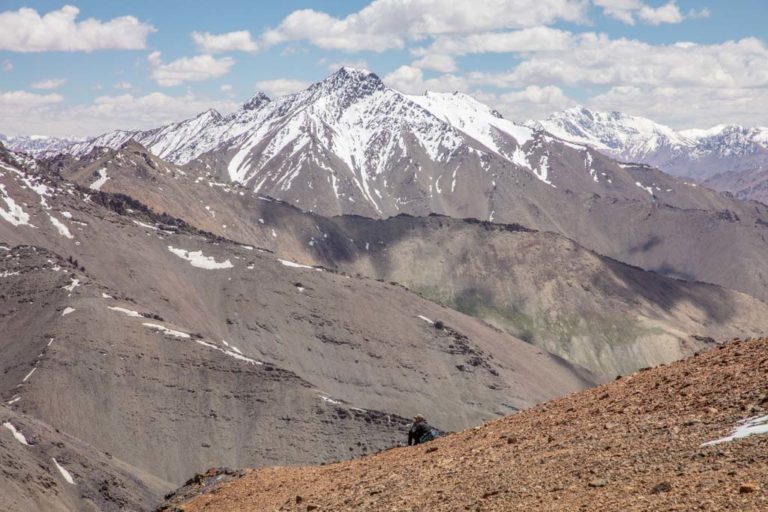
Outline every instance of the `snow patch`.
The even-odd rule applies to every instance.
[[[229,259],[221,262],[216,262],[214,258],[204,255],[201,250],[195,251],[189,251],[171,246],[168,246],[169,251],[183,259],[189,261],[192,266],[204,269],[224,269],[231,268],[234,266]]]
[[[100,191],[102,186],[106,183],[106,181],[110,179],[106,173],[106,169],[102,168],[97,171],[99,178],[89,185],[90,190]]]
[[[51,222],[56,228],[60,235],[64,236],[65,238],[72,239],[73,237],[67,226],[60,221],[52,215],[48,214],[49,218]]]
[[[75,288],[79,286],[79,280],[74,278],[73,278],[70,284],[66,286],[63,287],[63,289],[68,291],[70,295],[72,295],[71,294]]]
[[[156,226],[141,222],[136,220],[132,220],[133,223],[139,226],[153,230],[157,231],[158,229]]]
[[[192,338],[189,334],[179,331],[174,330],[158,324],[150,323],[146,323],[141,324],[151,329],[173,337],[185,339]]]
[[[9,430],[17,441],[24,445],[29,446],[28,442],[24,435],[12,424],[9,422],[4,422],[3,425],[5,428]]]
[[[1,217],[10,223],[15,226],[24,225],[29,225],[30,216],[9,196],[3,184],[0,184],[0,195],[6,204],[7,209],[0,208],[0,217]]]
[[[122,313],[130,317],[141,317],[143,316],[139,313],[135,311],[120,307],[114,306],[109,306],[108,309]]]
[[[318,397],[325,402],[335,405],[342,405],[340,401],[331,398],[327,396],[321,395]]]
[[[416,317],[430,324],[434,325],[434,321],[422,315],[419,315]]]
[[[734,428],[730,435],[722,438],[704,443],[700,446],[709,446],[732,441],[734,440],[748,437],[752,435],[757,435],[768,434],[768,415],[764,415],[766,416],[754,417],[743,420],[739,425]]]
[[[62,311],[62,315],[60,316],[65,316],[77,310],[71,307],[67,307]]]
[[[31,371],[22,379],[22,382],[26,382],[34,373],[36,371],[37,367],[33,367]]]
[[[57,458],[52,458],[53,461],[56,467],[66,482],[72,485],[76,485],[72,476],[64,467],[60,465],[56,459]]]
[[[306,265],[301,264],[287,260],[279,259],[280,263],[281,263],[285,266],[293,268],[313,269],[314,267]]]

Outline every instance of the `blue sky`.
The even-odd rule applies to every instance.
[[[371,69],[389,85],[410,94],[429,90],[460,90],[472,94],[514,120],[543,117],[556,110],[582,104],[599,110],[620,110],[649,117],[677,128],[706,127],[721,123],[768,125],[768,56],[765,21],[768,17],[768,2],[761,0],[496,0],[250,1],[193,2],[177,0],[114,2],[84,0],[75,2],[2,0],[0,8],[0,134],[93,135],[116,128],[145,128],[188,117],[209,107],[230,111],[260,89],[273,96],[292,92],[326,76],[342,64]]]

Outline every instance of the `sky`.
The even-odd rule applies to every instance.
[[[15,135],[92,136],[115,129],[149,128],[191,117],[210,108],[229,113],[260,90],[273,97],[301,90],[344,65],[372,70],[388,85],[406,93],[419,94],[426,90],[467,92],[514,120],[540,119],[556,111],[580,105],[597,110],[614,110],[647,117],[677,129],[706,128],[722,123],[768,126],[768,0],[283,0],[279,2],[243,0],[194,1],[166,0],[119,2],[85,0],[66,2],[0,0],[0,134]]]

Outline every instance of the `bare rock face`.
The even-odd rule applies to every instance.
[[[399,448],[361,459],[321,467],[256,469],[219,486],[188,489],[165,504],[169,509],[239,511],[270,509],[294,510],[296,496],[322,510],[381,510],[400,509],[449,510],[631,510],[712,509],[763,510],[768,499],[764,475],[768,468],[765,399],[763,377],[768,368],[768,339],[736,341],[671,365],[639,372],[610,384],[541,405],[524,412],[430,442],[428,451],[422,446]],[[761,409],[750,411],[746,408],[762,400]]]

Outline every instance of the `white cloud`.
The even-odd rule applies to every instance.
[[[603,34],[583,33],[574,36],[573,42],[567,51],[546,51],[535,53],[508,72],[502,73],[473,73],[468,77],[475,84],[488,84],[500,87],[524,87],[528,85],[548,85],[555,84],[580,85],[622,85],[680,87],[765,87],[768,83],[768,50],[760,39],[750,38],[710,45],[700,45],[692,43],[679,43],[668,45],[653,45],[636,40],[622,39],[611,39]]]
[[[595,5],[602,7],[605,15],[611,17],[629,25],[635,25],[637,20],[651,25],[670,24],[679,24],[687,18],[700,18],[709,16],[709,12],[706,8],[698,11],[692,9],[687,16],[682,13],[674,0],[657,7],[652,7],[641,0],[594,0]]]
[[[735,123],[751,126],[762,126],[766,125],[765,114],[768,109],[768,88],[688,87],[651,87],[617,86],[590,99],[587,104],[592,108],[600,110],[616,110],[650,118],[678,129],[695,128],[705,128],[724,123]]]
[[[8,91],[4,92],[0,91],[0,109],[3,113],[4,117],[13,114],[23,114],[28,113],[40,107],[61,102],[64,98],[58,94],[38,94],[25,91]]]
[[[61,9],[49,12],[42,16],[33,8],[22,8],[17,11],[5,11],[0,13],[0,50],[21,52],[64,51],[82,51],[86,52],[108,49],[145,49],[147,36],[155,31],[154,27],[131,16],[121,16],[105,22],[91,18],[81,21],[75,21],[80,11],[77,7],[65,5]]]
[[[228,95],[231,95],[233,92],[233,86],[230,84],[222,84],[220,88],[221,91]]]
[[[369,69],[368,62],[363,59],[350,60],[336,61],[329,62],[324,58],[317,63],[323,65],[329,70],[334,72],[343,67],[346,67],[356,69]]]
[[[224,113],[232,111],[239,106],[236,102],[198,97],[190,93],[179,96],[173,96],[158,92],[137,96],[130,94],[97,97],[92,103],[67,106],[57,104],[63,99],[59,94],[39,95],[19,91],[8,93],[0,93],[0,109],[3,113],[1,132],[11,134],[44,134],[60,136],[78,136],[95,135],[116,129],[147,129],[194,116],[210,108],[214,108]]]
[[[448,74],[441,75],[434,78],[425,79],[422,69],[412,66],[404,65],[384,76],[382,80],[389,86],[401,92],[412,94],[420,94],[428,90],[438,92],[451,92],[456,91],[467,92],[469,85],[464,77]]]
[[[133,85],[130,83],[125,81],[121,81],[116,83],[113,87],[116,89],[121,90],[129,90],[133,88]]]
[[[523,89],[512,91],[498,95],[478,92],[474,93],[477,99],[486,103],[503,114],[506,118],[521,122],[528,119],[537,119],[545,117],[554,111],[558,111],[575,106],[577,102],[569,97],[559,88],[555,86],[530,86]]]
[[[565,51],[575,43],[575,38],[573,34],[563,30],[546,27],[533,27],[521,30],[502,32],[485,32],[463,36],[445,37],[437,37],[429,47],[416,49],[412,52],[417,56],[438,55],[462,55],[484,53],[527,53],[549,51]]]
[[[306,88],[311,84],[305,81],[292,79],[274,79],[270,80],[260,81],[255,84],[258,90],[262,91],[270,97],[276,97],[297,92]]]
[[[191,36],[199,51],[203,53],[216,53],[236,51],[250,52],[254,52],[258,50],[258,45],[252,39],[249,31],[244,30],[220,34],[193,32]]]
[[[150,65],[152,78],[159,84],[163,86],[176,86],[188,81],[201,81],[225,75],[229,72],[235,61],[229,57],[225,57],[218,59],[210,55],[203,55],[181,58],[166,64],[161,61],[160,52],[156,51],[147,56]]]
[[[36,82],[33,83],[29,86],[35,89],[50,90],[57,89],[66,83],[66,79],[57,78],[55,79],[49,79]]]
[[[263,45],[272,45],[285,42],[305,40],[321,48],[354,51],[382,51],[393,48],[404,48],[406,41],[444,34],[459,34],[513,28],[522,28],[549,24],[559,21],[584,22],[588,0],[375,0],[364,8],[343,18],[336,18],[326,13],[309,9],[297,10],[288,15],[277,27],[262,34]]]
[[[458,68],[454,60],[451,56],[442,54],[428,54],[418,60],[413,62],[412,65],[419,68],[446,73],[458,71]]]
[[[9,60],[4,60],[1,67],[4,72],[9,72],[13,70],[13,65],[11,61]]]

